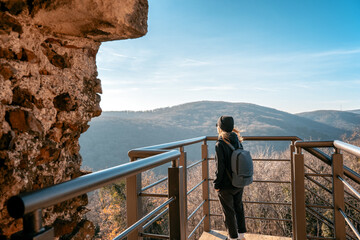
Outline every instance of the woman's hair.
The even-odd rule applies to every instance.
[[[228,132],[224,131],[218,126],[217,128],[218,132],[218,135],[224,139],[228,141],[230,141],[229,137],[231,133],[232,132]],[[237,135],[240,142],[243,142],[243,139],[240,134],[240,130],[238,128],[234,127],[232,131],[233,132],[237,134],[235,135]]]

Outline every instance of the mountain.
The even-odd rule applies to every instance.
[[[179,105],[173,107],[157,109],[152,111],[143,111],[137,112],[131,111],[109,112],[103,112],[101,116],[90,121],[90,128],[80,136],[80,152],[83,158],[83,165],[97,170],[116,165],[129,161],[127,153],[130,149],[201,136],[217,136],[215,125],[219,116],[224,115],[232,115],[235,120],[235,125],[243,131],[242,135],[255,136],[296,136],[308,140],[321,140],[338,139],[344,134],[348,133],[348,129],[340,129],[328,124],[321,123],[313,120],[274,109],[247,103],[237,103],[203,101]],[[200,158],[201,154],[198,146],[185,147],[194,158]],[[245,147],[252,149],[267,145],[267,143],[251,142],[245,143]],[[275,149],[285,149],[290,143],[274,143]],[[211,145],[209,149],[210,155],[213,148]]]
[[[355,109],[357,110],[351,110],[347,112],[357,113],[355,114],[360,114],[360,109]]]
[[[318,110],[320,111],[307,112],[296,114],[299,116],[303,117],[322,123],[333,126],[337,128],[352,131],[355,129],[360,127],[360,114],[357,114],[356,111],[360,112],[360,110],[347,111],[324,110],[323,110]]]

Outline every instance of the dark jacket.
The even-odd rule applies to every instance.
[[[215,175],[214,186],[215,189],[229,189],[236,188],[232,186],[231,180],[226,172],[226,168],[230,174],[231,172],[231,157],[232,151],[230,147],[226,144],[220,136],[217,142],[216,141],[215,150],[215,158],[217,167]],[[242,147],[242,145],[238,139],[236,133],[232,132],[229,138],[230,142],[234,147],[236,149],[240,147]]]

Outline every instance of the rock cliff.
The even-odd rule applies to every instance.
[[[13,233],[22,229],[22,220],[10,218],[6,209],[6,202],[10,196],[42,188],[66,181],[84,174],[80,169],[82,160],[79,151],[79,135],[88,129],[88,121],[101,114],[100,103],[101,85],[97,77],[96,54],[102,41],[142,37],[147,32],[147,0],[36,0],[32,1],[22,0],[0,0],[0,168],[0,239],[6,239]],[[83,219],[83,215],[86,211],[87,196],[85,195],[61,204],[43,210],[43,225],[54,225],[56,238],[65,239],[91,239],[95,233],[91,223]]]

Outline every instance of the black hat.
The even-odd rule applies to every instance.
[[[232,132],[232,131],[234,128],[234,121],[233,117],[229,116],[221,116],[218,120],[216,126],[217,126],[221,127],[219,128],[226,132]]]

